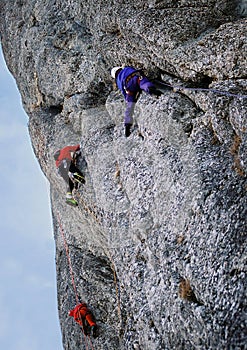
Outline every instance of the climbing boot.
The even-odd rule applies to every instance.
[[[66,203],[72,206],[78,206],[78,202],[73,198],[66,198]]]
[[[67,192],[66,197],[66,203],[73,206],[77,206],[78,204],[78,203],[73,197],[71,192]]]
[[[132,124],[125,124],[125,136],[128,137],[130,136],[131,132],[130,131]]]

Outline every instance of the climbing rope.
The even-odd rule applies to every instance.
[[[114,281],[116,296],[118,311],[119,322],[121,323],[122,319],[121,307],[120,290],[120,286],[117,279],[117,275],[113,260],[112,254],[111,253],[109,249],[109,256],[111,263],[111,268],[113,272]]]
[[[70,272],[71,280],[75,295],[77,306],[79,303],[79,299],[75,282],[74,274],[70,257],[68,243],[67,243],[63,227],[61,221],[59,212],[57,212],[58,223],[59,225],[61,235],[63,239],[63,242],[66,254]],[[83,327],[80,326],[80,328],[84,336],[85,346],[86,350],[89,350],[88,343],[87,345],[87,340],[89,340],[89,343],[92,350],[94,350],[94,349],[90,336],[85,334]],[[81,323],[83,322],[81,315],[80,316],[79,314]]]
[[[183,90],[193,91],[197,91],[212,92],[218,94],[225,95],[231,97],[242,99],[246,99],[247,97],[247,95],[237,94],[232,93],[215,89],[209,88],[192,88],[180,86],[174,86],[170,84],[164,83],[159,81],[160,84],[171,88],[175,91],[173,92],[175,92]]]
[[[75,283],[74,275],[71,261],[69,251],[69,249],[64,232],[60,217],[59,213],[57,213],[58,221],[59,226],[61,235],[62,235],[63,241],[64,246],[68,262],[70,273],[72,284],[74,291],[76,300],[76,304],[79,304],[79,299],[76,286]]]
[[[113,260],[111,253],[109,249],[109,258],[111,262],[111,268],[113,272],[114,281],[116,293],[116,297],[118,308],[118,312],[119,322],[121,323],[122,316],[121,315],[121,309],[120,290],[120,286],[118,285],[117,276]],[[92,216],[92,218],[97,222],[95,223],[100,224],[100,221],[97,216],[97,212],[93,207],[88,206],[84,200],[79,196],[78,195],[77,201],[82,204],[82,205],[84,209],[88,214]],[[116,201],[115,204],[116,206]]]

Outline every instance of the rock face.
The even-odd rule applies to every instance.
[[[0,7],[0,24],[2,45],[8,66],[17,82],[29,120],[30,134],[34,150],[43,171],[50,182],[56,252],[58,303],[64,349],[86,348],[80,329],[66,313],[77,303],[61,232],[66,236],[79,300],[86,301],[92,310],[99,326],[99,336],[92,342],[95,349],[185,350],[198,349],[246,349],[246,228],[247,206],[246,200],[247,142],[246,129],[247,99],[212,92],[182,89],[178,92],[167,92],[158,98],[142,94],[135,108],[136,128],[128,139],[124,138],[122,122],[125,104],[120,93],[115,91],[109,73],[112,66],[124,64],[143,68],[150,77],[156,77],[175,86],[208,88],[247,96],[246,1],[208,0],[125,1],[49,0],[2,0]],[[82,147],[81,170],[85,173],[86,183],[76,194],[80,205],[76,208],[68,207],[64,202],[66,187],[62,179],[56,173],[53,155],[56,149],[80,142]]]

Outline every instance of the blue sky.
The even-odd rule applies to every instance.
[[[20,95],[16,87],[15,81],[7,69],[0,49],[0,162],[1,166],[0,179],[1,206],[0,215],[1,250],[0,259],[0,349],[13,350],[61,350],[62,348],[57,308],[55,265],[55,248],[52,229],[48,182],[45,178],[33,153],[27,127],[28,119],[21,105]]]

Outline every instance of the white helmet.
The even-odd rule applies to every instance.
[[[122,67],[118,66],[117,67],[113,67],[111,70],[111,74],[112,78],[116,79],[114,78],[116,78],[116,74],[118,70],[122,69]]]

